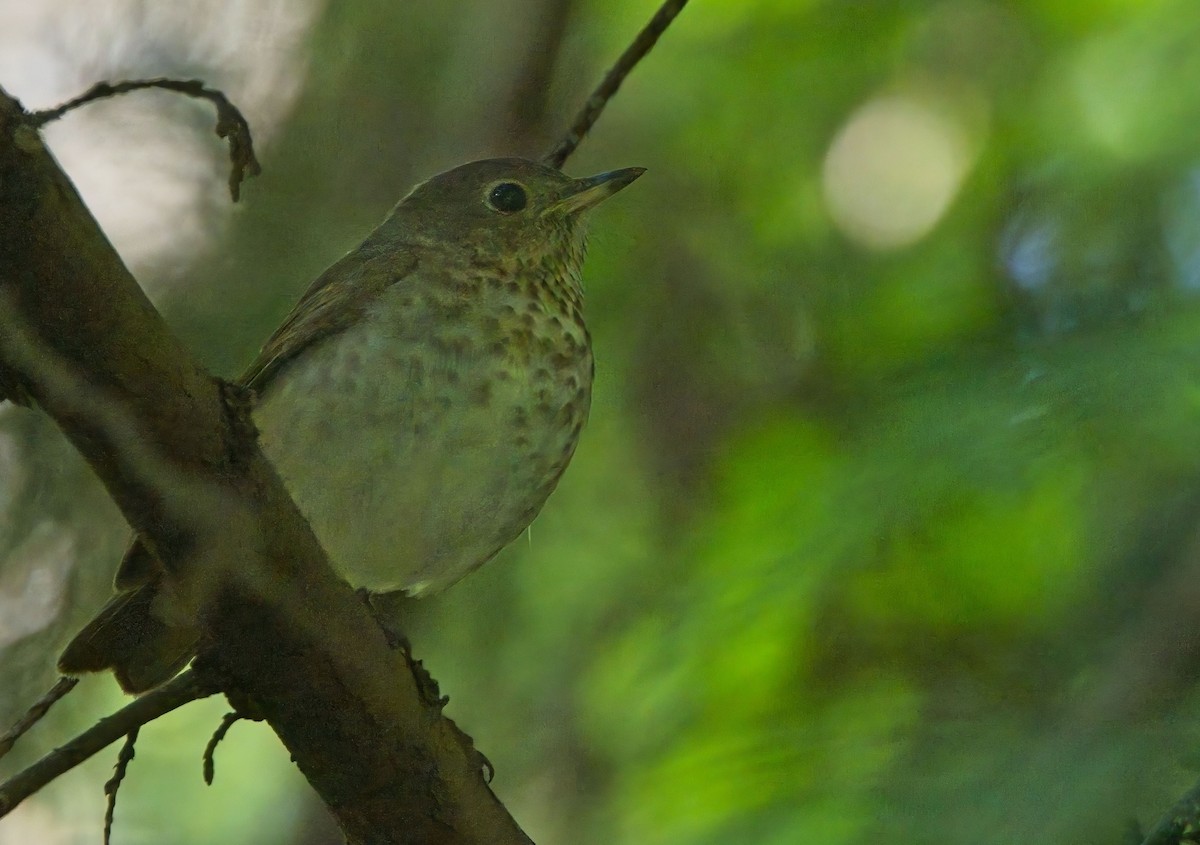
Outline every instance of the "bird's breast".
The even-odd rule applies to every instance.
[[[417,593],[443,588],[488,559],[529,525],[553,489],[573,453],[589,410],[593,359],[578,303],[537,284],[499,276],[491,279],[411,279],[387,289],[360,323],[298,355],[271,383],[256,414],[264,446],[337,567],[353,584],[375,590],[403,589]]]

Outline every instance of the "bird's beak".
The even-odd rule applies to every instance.
[[[632,183],[645,172],[645,167],[630,167],[572,181],[548,210],[567,215],[572,215],[588,210]]]

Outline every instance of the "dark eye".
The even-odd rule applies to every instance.
[[[525,190],[520,184],[509,182],[503,182],[494,186],[490,191],[487,198],[490,205],[496,210],[503,213],[511,213],[519,211],[525,208],[527,204],[527,195]]]

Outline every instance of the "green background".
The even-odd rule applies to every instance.
[[[629,80],[566,170],[578,175],[639,164],[648,174],[597,213],[585,283],[598,367],[592,418],[574,462],[531,533],[449,593],[424,602],[410,632],[416,651],[452,699],[448,710],[496,766],[494,788],[537,843],[1124,843],[1134,819],[1148,826],[1196,778],[1200,736],[1200,12],[1194,0],[975,1],[695,0]],[[199,139],[204,183],[189,251],[164,250],[134,266],[173,326],[217,374],[236,374],[314,275],[352,246],[416,180],[471,157],[543,153],[656,4],[645,0],[416,3],[346,0],[310,10],[291,70],[297,90],[259,151],[265,170],[231,212],[222,196],[225,161],[202,106],[146,95]],[[8,720],[49,682],[54,651],[104,596],[124,539],[119,516],[55,432],[32,412],[0,412],[0,598],[36,587],[33,539],[70,574],[43,624],[0,650],[0,703]],[[265,726],[239,723],[218,752],[216,786],[200,784],[199,753],[225,707],[208,701],[145,729],[118,808],[114,842],[332,842],[335,834]],[[962,161],[935,219],[903,244],[874,245],[838,219],[828,163],[844,132],[875,103],[915,104],[932,141],[961,138]],[[124,46],[75,57],[79,90],[95,79],[153,75],[204,76],[238,101],[240,78],[216,50],[178,48],[187,36],[114,14],[101,24]],[[0,826],[0,843],[97,841],[104,780],[116,750],[59,782]],[[912,214],[873,174],[900,174],[902,196],[927,184],[911,161],[948,167],[939,147],[885,133],[867,138],[860,169],[880,220],[904,227]],[[15,754],[8,771],[120,703],[110,680],[90,679]],[[545,54],[555,35],[536,23],[560,7],[568,11],[550,81],[513,96],[530,58]],[[249,43],[269,54],[277,32],[265,24]],[[123,100],[84,120],[122,121]],[[138,157],[138,132],[129,129],[124,157]],[[62,24],[80,42],[87,17]]]

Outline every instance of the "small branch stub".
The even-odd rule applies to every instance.
[[[44,717],[53,705],[73,689],[78,684],[78,679],[62,677],[56,683],[45,695],[32,705],[23,717],[0,738],[0,758],[4,757],[12,748],[18,739],[26,733]]]
[[[100,720],[96,725],[48,754],[40,760],[0,785],[0,818],[6,815],[22,801],[59,776],[120,739],[136,732],[139,727],[189,702],[212,695],[217,690],[189,669],[165,685],[135,700],[117,712]]]
[[[217,747],[224,739],[232,725],[243,718],[241,714],[234,712],[229,712],[223,716],[221,721],[205,748],[203,755],[203,777],[205,784],[211,786],[214,780],[215,772],[215,752]]]
[[[51,109],[30,113],[29,121],[36,128],[40,128],[79,107],[95,101],[139,90],[158,89],[171,91],[212,102],[217,112],[216,134],[229,142],[231,170],[228,182],[232,200],[239,201],[241,184],[247,177],[258,175],[262,170],[254,152],[249,124],[238,108],[231,103],[223,92],[206,87],[202,80],[178,80],[166,78],[155,78],[144,80],[128,80],[116,83],[100,82],[81,95]]]
[[[129,765],[135,757],[135,749],[140,729],[135,727],[128,735],[119,753],[112,778],[104,784],[104,790],[107,800],[103,831],[103,845],[110,845],[112,825],[114,818],[118,792],[127,772]]]

